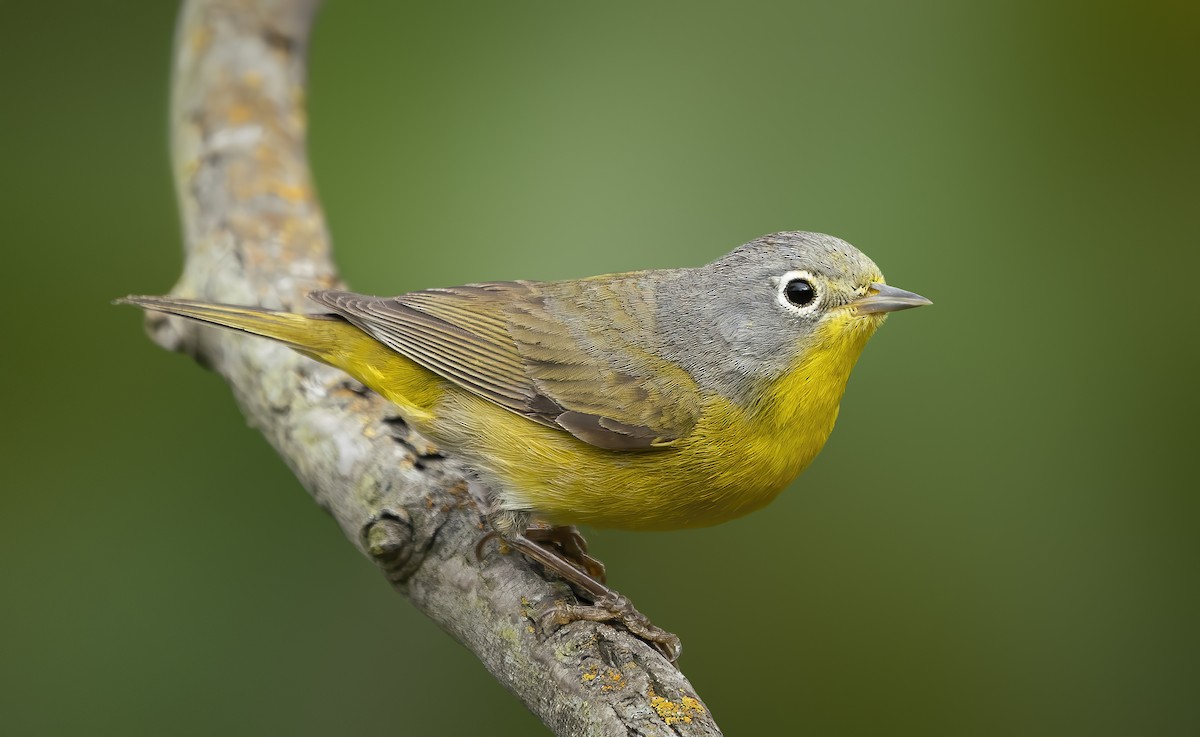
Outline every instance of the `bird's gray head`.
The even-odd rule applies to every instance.
[[[843,240],[823,234],[793,231],[768,235],[747,243],[720,259],[702,268],[714,282],[712,287],[725,290],[734,285],[745,300],[747,311],[757,317],[762,313],[773,314],[790,324],[798,321],[811,325],[832,311],[866,294],[871,284],[884,282],[882,274],[874,262],[853,246]],[[771,301],[762,298],[769,292],[777,308],[769,311],[760,308]]]
[[[671,325],[659,334],[672,336],[666,352],[687,366],[699,382],[728,395],[740,394],[736,387],[752,386],[790,370],[808,353],[841,342],[861,346],[889,312],[930,303],[922,297],[886,286],[881,272],[872,260],[850,244],[829,235],[797,231],[777,233],[758,238],[706,266],[676,271],[659,286],[658,317],[660,326]]]

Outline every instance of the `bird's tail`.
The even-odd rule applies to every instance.
[[[151,310],[179,316],[276,340],[307,356],[345,371],[398,406],[409,421],[426,421],[433,417],[430,409],[440,400],[442,382],[430,372],[341,318],[333,315],[308,315],[164,297],[130,296],[115,301],[119,304],[132,304]]]
[[[116,304],[131,304],[150,310],[188,318],[201,322],[233,329],[279,341],[308,356],[330,363],[345,332],[360,332],[343,320],[332,316],[311,316],[252,307],[217,304],[177,298],[145,296],[129,296],[115,301]]]

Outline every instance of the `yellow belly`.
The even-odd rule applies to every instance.
[[[604,450],[591,446],[564,432],[525,420],[469,395],[459,395],[448,402],[464,401],[462,409],[484,422],[485,431],[478,434],[460,425],[471,437],[438,421],[427,432],[456,449],[503,501],[505,508],[530,511],[555,524],[579,523],[628,529],[672,529],[713,525],[745,514],[768,504],[816,455],[832,428],[837,408],[807,431],[782,437],[767,437],[739,409],[712,407],[692,433],[669,448],[633,452]],[[448,416],[464,416],[453,410]]]

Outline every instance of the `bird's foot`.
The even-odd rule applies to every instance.
[[[610,589],[607,595],[597,598],[592,605],[572,604],[557,600],[539,611],[539,623],[545,631],[552,632],[573,621],[618,622],[632,634],[650,644],[671,662],[675,662],[681,653],[682,643],[676,635],[652,624],[646,616],[636,609],[628,598]]]
[[[589,605],[557,602],[539,613],[538,618],[545,631],[552,632],[573,621],[619,622],[631,633],[649,643],[674,663],[681,650],[680,640],[675,635],[652,624],[647,617],[639,612],[628,598],[610,589],[603,583],[604,566],[586,553],[586,542],[574,527],[547,528],[532,528],[532,535],[503,535],[494,531],[485,534],[477,544],[475,550],[477,558],[482,559],[484,545],[494,538],[560,576],[593,602]],[[590,575],[591,571],[598,572],[598,578]]]

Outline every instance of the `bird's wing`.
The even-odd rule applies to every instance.
[[[687,371],[647,350],[654,324],[653,292],[629,283],[619,284],[612,279],[557,283],[497,282],[415,292],[387,299],[334,291],[314,292],[311,297],[402,355],[459,386],[531,420],[564,430],[598,448],[630,450],[667,446],[690,431],[700,413],[700,393]]]

